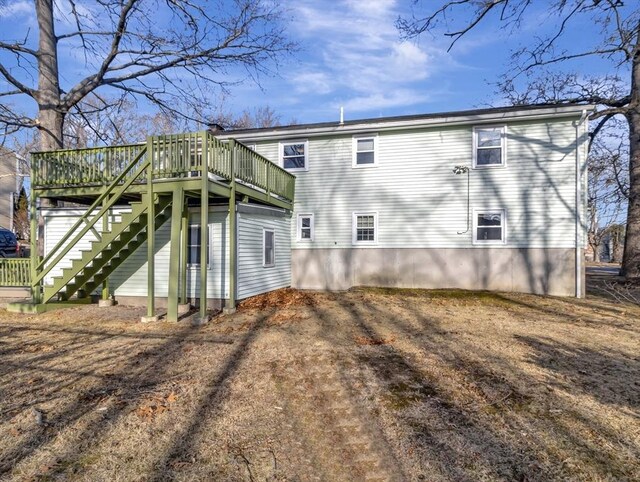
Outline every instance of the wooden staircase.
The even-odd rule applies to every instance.
[[[112,223],[109,230],[101,233],[99,239],[92,241],[89,249],[80,251],[80,257],[73,259],[71,266],[63,269],[61,274],[53,278],[53,284],[45,285],[42,302],[47,303],[57,295],[59,301],[66,301],[73,295],[77,293],[81,295],[91,293],[147,239],[146,228],[146,216],[149,204],[145,194],[140,202],[130,203],[131,211],[126,213],[122,214],[120,221]],[[170,212],[171,196],[157,196],[154,202],[156,215],[154,226],[155,231],[170,218]]]

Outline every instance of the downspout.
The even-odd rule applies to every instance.
[[[582,275],[583,267],[582,234],[582,212],[583,208],[582,177],[581,175],[583,143],[581,141],[581,129],[587,117],[587,111],[585,108],[576,127],[576,212],[575,235],[575,295],[577,299],[583,297],[583,277]]]

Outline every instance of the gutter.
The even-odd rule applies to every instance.
[[[581,172],[583,160],[581,155],[584,148],[581,139],[581,129],[583,125],[586,126],[585,122],[587,118],[587,110],[584,109],[576,126],[576,194],[575,246],[575,294],[576,298],[581,298],[585,296],[583,284],[583,271],[582,230],[582,214],[583,208],[582,177]]]

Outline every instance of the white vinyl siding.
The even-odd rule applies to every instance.
[[[213,209],[209,214],[210,245],[209,252],[210,257],[208,274],[207,293],[208,298],[228,298],[228,254],[228,215],[226,211]],[[123,262],[109,278],[110,288],[116,296],[147,296],[147,246],[146,241]],[[155,296],[166,297],[168,293],[170,242],[170,219],[156,231],[155,243],[156,247],[155,262]],[[58,241],[64,237],[80,215],[78,211],[59,210],[53,209],[45,212],[45,245],[48,252]],[[78,251],[89,247],[90,240],[95,238],[90,231],[80,242],[51,273],[49,277],[59,274],[62,268],[71,265],[73,259],[80,256]],[[192,266],[187,268],[187,293],[189,297],[199,296],[200,271],[198,266]],[[190,222],[194,224],[199,222],[200,218],[199,212],[195,211],[190,214]],[[125,212],[128,208],[116,208],[115,213]],[[117,214],[114,219],[120,219]]]
[[[276,217],[249,213],[238,213],[238,246],[237,299],[242,299],[291,285],[291,218],[287,216]],[[264,267],[263,238],[265,230],[274,232],[275,238],[275,262],[273,266]]]
[[[376,211],[384,222],[379,225],[377,248],[485,248],[473,244],[472,231],[457,235],[467,227],[467,178],[453,174],[452,170],[455,165],[473,166],[473,128],[479,125],[468,125],[395,131],[378,130],[378,165],[376,169],[352,169],[353,138],[351,134],[334,134],[321,137],[309,137],[308,162],[311,170],[296,173],[296,191],[294,214],[316,213],[313,243],[297,241],[296,225],[292,223],[291,235],[295,249],[352,248],[352,213]],[[507,208],[509,217],[508,247],[559,248],[575,247],[575,220],[576,118],[508,122],[505,143],[508,154],[508,167],[503,169],[475,169],[470,172],[470,207],[486,205]],[[278,153],[278,140],[264,140],[257,143],[257,151],[268,157]]]
[[[209,259],[207,289],[207,298],[228,298],[228,216],[226,211],[209,211]],[[116,296],[147,296],[147,245],[145,241],[114,273],[109,279]],[[155,284],[155,290],[156,296],[166,297],[168,293],[169,267],[170,257],[170,219],[163,226],[156,231]],[[199,265],[192,265],[187,267],[187,295],[192,298],[199,296],[200,276]],[[190,213],[190,225],[199,225],[200,213],[195,210]]]
[[[60,240],[66,238],[70,240],[74,238],[75,232],[68,236],[68,232],[80,217],[80,213],[76,210],[60,209],[62,210],[49,210],[43,211],[45,229],[44,242],[44,255],[48,255]],[[44,278],[44,282],[47,286],[53,283],[52,278],[62,274],[62,270],[71,266],[73,259],[81,256],[81,250],[85,250],[90,249],[91,241],[97,239],[91,230],[80,241],[76,246],[74,246],[58,265],[51,270]],[[101,232],[102,222],[95,226],[97,231]],[[82,229],[84,225],[76,229],[76,233]],[[61,247],[56,253],[60,252]]]

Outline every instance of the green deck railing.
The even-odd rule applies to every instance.
[[[19,287],[25,287],[30,286],[31,283],[30,258],[0,258],[0,286]]]
[[[34,187],[58,187],[82,184],[87,185],[95,184],[106,185],[112,183],[127,166],[147,148],[147,152],[140,161],[150,158],[154,177],[158,179],[168,179],[202,175],[203,170],[222,180],[229,181],[233,179],[289,201],[293,201],[295,188],[295,176],[238,142],[222,142],[207,131],[194,133],[156,136],[148,138],[147,144],[135,144],[131,145],[32,153],[31,158]],[[230,172],[232,164],[235,166],[234,173]],[[142,176],[138,182],[146,181]],[[235,164],[231,162],[234,155]]]
[[[61,150],[31,153],[31,159],[32,175],[34,186],[41,186],[46,187],[76,185],[81,184],[109,184],[145,149],[146,143],[119,146]]]

